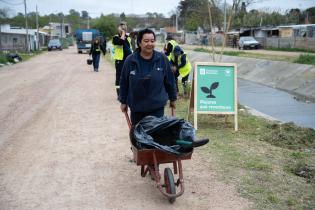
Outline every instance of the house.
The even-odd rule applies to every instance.
[[[315,24],[302,24],[304,25],[299,25],[277,26],[278,27],[270,26],[259,27],[243,28],[239,29],[239,36],[254,36],[257,41],[260,42],[261,46],[265,47],[278,48],[295,48],[308,49],[315,50]]]
[[[46,32],[52,38],[66,38],[68,34],[70,34],[72,32],[70,24],[66,23],[58,23],[50,22],[48,26],[44,26],[42,30]]]
[[[12,27],[11,28],[9,24],[2,24],[4,25],[0,25],[0,51],[26,51],[27,47],[26,46],[26,38],[28,33],[29,47],[29,49],[32,51],[36,50],[43,46],[47,46],[47,34],[44,32],[39,31],[38,36],[37,35],[37,30],[35,29],[28,29],[28,31],[26,31],[26,29],[18,27]],[[37,46],[37,37],[39,40],[39,46]]]
[[[260,38],[267,37],[274,37],[285,38],[304,37],[315,37],[315,24],[302,24],[300,25],[291,25],[272,27],[261,27],[253,29],[253,34],[255,38],[262,37]]]
[[[299,25],[295,25],[283,26],[279,26],[279,36],[283,38],[298,37],[311,37],[315,38],[315,24],[303,24]]]
[[[265,40],[265,46],[267,47],[278,48],[293,48],[306,49],[315,50],[315,24],[303,24],[299,25],[294,25],[280,26],[269,29],[265,29],[266,33],[267,31],[267,36]]]

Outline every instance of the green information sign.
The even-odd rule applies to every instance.
[[[198,62],[195,63],[194,88],[194,98],[195,120],[195,124],[197,124],[197,114],[234,114],[237,118],[237,71],[236,64],[218,63],[212,63]]]
[[[234,66],[203,66],[201,65],[197,67],[197,84],[198,84],[196,97],[197,95],[197,111],[202,111],[225,112],[234,112],[234,100],[235,96],[234,91]]]

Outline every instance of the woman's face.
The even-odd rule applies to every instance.
[[[142,38],[139,47],[140,45],[141,51],[141,52],[146,53],[152,53],[155,47],[155,39],[153,34],[151,33],[147,33],[145,34],[144,34]]]
[[[99,42],[98,38],[97,40],[96,38],[95,43],[98,44]]]

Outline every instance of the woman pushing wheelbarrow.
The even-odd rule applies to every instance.
[[[182,195],[184,191],[184,186],[181,160],[191,158],[193,147],[202,145],[207,143],[208,139],[197,141],[194,140],[195,135],[193,127],[187,121],[164,117],[164,108],[169,99],[173,117],[176,106],[176,89],[174,76],[167,58],[164,54],[154,50],[156,38],[154,32],[149,29],[144,29],[139,32],[137,39],[138,49],[126,59],[121,75],[119,100],[121,103],[121,109],[125,114],[130,130],[130,139],[132,143],[132,149],[136,163],[141,166],[141,176],[145,176],[149,171],[155,181],[160,191],[168,198],[171,203],[175,201],[176,197]],[[164,170],[164,184],[161,184],[161,177],[159,171],[159,164],[164,163],[173,163],[174,173],[179,172],[179,178],[175,183],[172,171],[169,167]],[[176,186],[180,188],[180,192],[176,193]],[[128,106],[130,110],[131,122],[128,113]]]

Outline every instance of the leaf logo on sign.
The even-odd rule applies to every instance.
[[[211,84],[210,88],[206,87],[201,87],[202,92],[209,94],[208,96],[207,94],[207,98],[216,98],[212,93],[213,90],[217,88],[218,88],[219,84],[219,82],[215,82]]]

